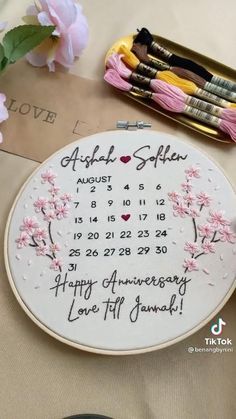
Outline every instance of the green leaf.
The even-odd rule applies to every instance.
[[[0,46],[0,63],[1,63],[4,57],[4,49],[1,43]]]
[[[6,33],[3,39],[3,44],[5,56],[9,62],[14,62],[26,54],[40,44],[47,38],[51,35],[55,28],[54,26],[27,25],[21,25],[13,29]]]
[[[4,55],[4,49],[1,43],[0,46],[0,72],[4,70],[3,69],[7,66],[8,61],[6,57]]]
[[[1,62],[0,66],[0,70],[2,73],[4,69],[5,71],[5,69],[9,63],[7,58],[5,57],[4,57]]]

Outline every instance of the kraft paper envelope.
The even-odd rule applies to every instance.
[[[34,68],[23,60],[7,68],[7,69],[0,79],[0,92],[6,93],[9,113],[9,119],[3,123],[0,127],[4,137],[4,141],[0,146],[2,150],[41,162],[61,147],[82,137],[103,131],[115,129],[117,120],[141,120],[152,123],[152,128],[171,133],[177,128],[175,123],[134,102],[106,84],[103,80],[99,81],[90,80],[59,72],[50,74],[47,68]]]

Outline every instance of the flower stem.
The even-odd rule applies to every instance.
[[[196,222],[194,218],[192,218],[194,229],[195,238],[194,236],[194,242],[197,242],[197,231]]]
[[[203,252],[194,257],[194,259],[196,259],[202,255],[206,253]]]
[[[50,240],[53,245],[54,243],[52,238],[51,229],[51,220],[48,225],[48,231]]]

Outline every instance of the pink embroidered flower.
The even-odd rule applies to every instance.
[[[36,218],[34,217],[24,217],[23,222],[23,224],[20,228],[21,231],[24,231],[28,233],[29,234],[33,234],[35,227],[36,229],[39,225]]]
[[[88,41],[88,26],[87,21],[82,12],[82,7],[74,0],[38,0],[35,4],[30,6],[27,10],[27,15],[24,20],[29,24],[52,25],[57,26],[50,38],[45,41],[38,47],[27,55],[27,58],[30,63],[35,66],[42,66],[47,65],[50,71],[55,71],[55,61],[68,68],[73,64],[75,57],[80,56]]]
[[[55,243],[51,244],[50,245],[50,251],[53,253],[55,253],[61,250],[61,246],[60,248],[59,244]]]
[[[7,119],[8,119],[9,116],[7,108],[5,107],[4,103],[6,100],[6,96],[4,94],[0,93],[0,123],[1,123]],[[2,133],[0,131],[0,143],[2,143],[3,139]]]
[[[55,219],[56,215],[54,211],[53,210],[49,210],[46,214],[45,212],[44,219],[45,221],[50,222]]]
[[[64,193],[61,197],[60,199],[65,202],[69,202],[72,201],[72,197],[73,198],[71,194],[67,193]]]
[[[188,207],[184,205],[181,203],[179,204],[175,204],[173,207],[173,213],[175,217],[180,216],[182,218],[184,218],[189,211]]]
[[[208,220],[214,227],[214,228],[218,228],[222,226],[224,227],[225,226],[230,225],[230,222],[226,219],[224,217],[224,211],[220,211],[212,212],[214,211],[209,211],[210,217]]]
[[[56,174],[53,173],[52,170],[48,170],[44,172],[41,175],[42,181],[40,182],[45,183],[47,182],[53,185],[54,186],[53,184],[56,177]]]
[[[20,237],[15,240],[15,241],[17,244],[17,248],[21,249],[22,248],[25,246],[27,246],[29,244],[30,238],[28,234],[24,231],[22,233],[21,231]]]
[[[48,236],[46,229],[42,228],[37,228],[34,233],[33,236],[37,241],[39,241],[46,240]]]
[[[60,191],[60,187],[56,186],[52,186],[49,190],[49,191],[53,196],[58,195],[59,191]]]
[[[200,169],[196,167],[193,166],[189,167],[189,168],[185,170],[186,176],[187,174],[187,179],[192,178],[200,178]]]
[[[168,195],[170,201],[177,203],[179,200],[181,196],[180,194],[174,191],[173,192],[169,192]]]
[[[186,241],[184,248],[184,250],[190,253],[191,254],[193,254],[198,251],[198,245],[197,243],[187,242]]]
[[[192,259],[185,259],[183,265],[184,268],[188,270],[186,271],[192,272],[190,271],[195,271],[199,270],[197,263],[195,259],[191,258]]]
[[[201,193],[197,194],[197,204],[201,206],[201,205],[207,207],[210,205],[212,199],[211,198],[211,197],[204,192],[199,192]]]
[[[219,230],[220,236],[220,241],[224,242],[235,243],[236,241],[236,234],[234,234],[232,230],[229,227],[225,226],[225,227]]]
[[[206,224],[204,225],[200,225],[198,226],[199,234],[202,237],[210,238],[211,237],[213,232],[214,232],[214,229],[211,224]]]
[[[189,211],[189,215],[191,218],[195,218],[200,216],[200,214],[198,210],[193,208],[190,208]]]
[[[46,198],[42,197],[40,197],[34,202],[35,212],[37,213],[41,212],[41,211],[46,209],[47,202],[48,202]]]
[[[50,264],[50,269],[54,269],[52,270],[56,271],[60,270],[61,266],[62,268],[62,264],[61,260],[57,259],[53,259],[51,265]]]
[[[62,206],[57,206],[56,211],[56,216],[59,221],[60,219],[68,217],[68,212],[69,214],[68,208],[69,210],[68,206],[64,205],[60,205]]]
[[[188,193],[185,197],[184,195],[184,199],[186,203],[187,204],[192,205],[195,200],[195,196],[192,194]]]
[[[192,190],[192,186],[190,182],[185,182],[181,184],[181,186],[183,191],[188,193],[189,192]]]
[[[209,241],[206,241],[202,243],[202,248],[204,252],[204,253],[208,254],[206,253],[215,253],[215,247],[214,243],[213,243]]]
[[[40,244],[38,245],[40,246],[36,247],[36,255],[39,256],[45,256],[48,251],[48,247],[42,244]]]
[[[48,200],[49,206],[51,209],[55,209],[59,201],[58,200],[56,197],[52,197],[49,201]]]

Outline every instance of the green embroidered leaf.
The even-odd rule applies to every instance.
[[[54,26],[27,25],[22,25],[15,28],[6,33],[3,39],[3,44],[5,56],[8,60],[9,63],[14,62],[26,54],[40,44],[47,38],[51,35],[55,28]]]

